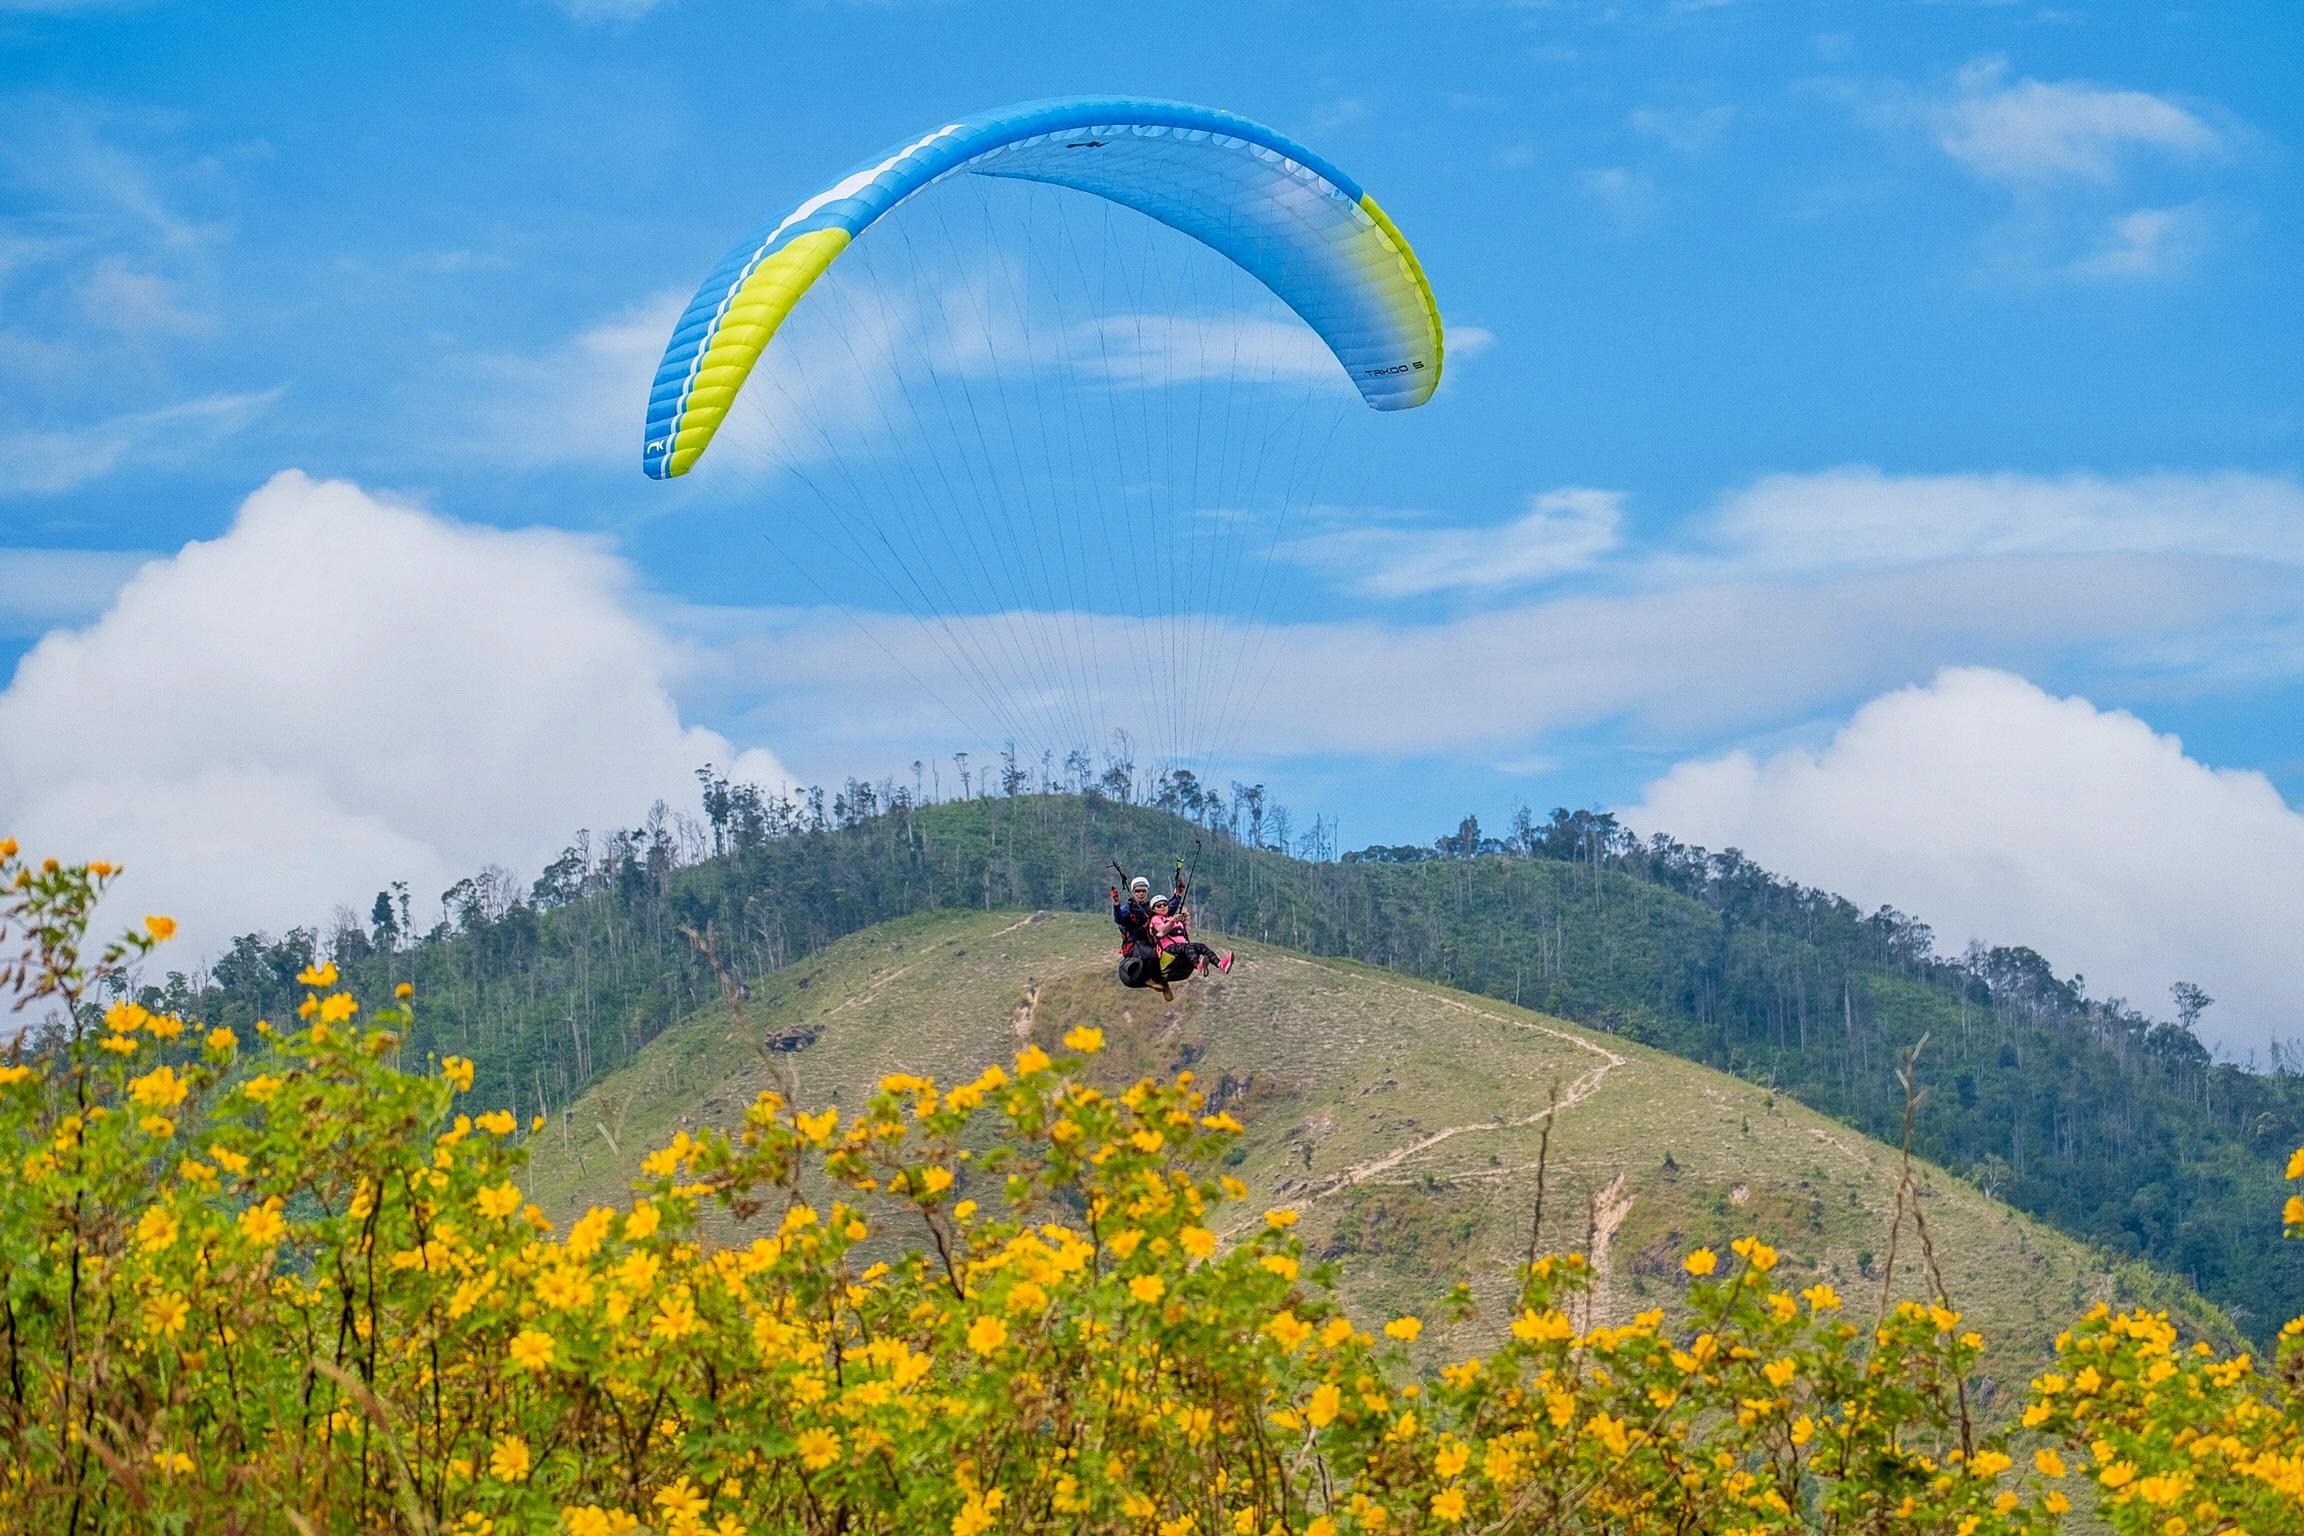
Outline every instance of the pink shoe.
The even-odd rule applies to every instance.
[[[1225,953],[1219,961],[1218,968],[1221,973],[1228,974],[1232,967],[1234,956],[1230,953]]]

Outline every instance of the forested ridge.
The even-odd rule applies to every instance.
[[[1255,785],[1219,797],[1182,774],[1140,790],[1125,773],[1032,786],[1013,764],[967,799],[937,803],[889,783],[786,798],[706,775],[703,822],[656,810],[640,827],[580,836],[531,884],[489,869],[441,893],[428,926],[405,889],[379,893],[365,918],[342,908],[332,931],[243,936],[209,971],[150,989],[149,1005],[238,1026],[294,1009],[299,969],[326,956],[369,996],[411,980],[426,1001],[412,1046],[475,1059],[485,1100],[549,1113],[732,980],[768,973],[868,925],[909,912],[955,908],[1101,908],[1115,856],[1164,885],[1179,854],[1192,865],[1197,926],[1381,965],[1558,1014],[1766,1083],[1878,1137],[1897,1138],[1905,1105],[1896,1066],[1925,1034],[1916,1148],[2020,1208],[2188,1278],[2258,1337],[2277,1327],[2304,1288],[2304,1255],[2265,1229],[2261,1214],[2282,1183],[2280,1160],[2304,1135],[2304,1080],[2284,1053],[2259,1070],[2215,1061],[2193,1031],[2204,996],[2186,995],[2176,1022],[2098,997],[2024,947],[1940,955],[1925,924],[1777,878],[1742,855],[1635,837],[1604,813],[1557,811],[1488,836],[1471,817],[1434,843],[1336,854],[1325,822],[1300,835]]]

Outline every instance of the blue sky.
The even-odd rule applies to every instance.
[[[1414,241],[1462,348],[1439,400],[1366,440],[1357,499],[1313,519],[1278,642],[1299,679],[1231,766],[1359,841],[1425,838],[1469,808],[1499,819],[1514,801],[1630,806],[1939,922],[1999,939],[2077,874],[2069,842],[2116,840],[2164,794],[2193,794],[2234,849],[2285,845],[2304,794],[2304,319],[2297,76],[2304,12],[2291,4],[1691,3],[1163,7],[622,3],[342,6],[0,3],[0,666],[57,629],[89,632],[141,560],[232,537],[249,495],[290,468],[441,521],[442,549],[492,528],[569,558],[665,659],[656,678],[678,729],[814,779],[901,771],[920,746],[834,728],[829,703],[885,695],[854,631],[806,618],[815,593],[744,531],[759,499],[642,480],[634,377],[673,307],[738,235],[883,145],[992,104],[1084,90],[1182,97],[1258,117],[1316,146],[1372,189]],[[1864,804],[1904,790],[1862,764],[1898,697],[1917,745],[1990,730],[2007,753],[2069,768],[2035,793],[2102,809],[1982,879],[2008,839],[1963,840],[2003,776],[1952,786],[1929,843],[1964,874],[1806,814],[1838,783]],[[270,664],[187,673],[177,696],[371,685]],[[530,843],[454,842],[410,821],[394,834],[448,863],[532,859]],[[0,785],[26,815],[62,793],[21,764]],[[2167,852],[2090,881],[2163,890]],[[947,751],[946,720],[904,709],[897,729]],[[1983,669],[2031,692],[1977,694],[1944,669]],[[1370,566],[1432,573],[1406,591],[1369,589]],[[2067,950],[2134,948],[2075,919]],[[2125,743],[2136,773],[2077,788]],[[572,788],[564,821],[613,819]],[[227,586],[185,612],[237,607]],[[308,573],[358,589],[359,569]]]

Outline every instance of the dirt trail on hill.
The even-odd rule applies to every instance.
[[[1294,1197],[1288,1204],[1303,1205],[1389,1172],[1408,1159],[1462,1134],[1524,1128],[1572,1107],[1596,1091],[1609,1072],[1626,1065],[1624,1057],[1575,1033],[1495,1012],[1379,976],[1363,975],[1354,979],[1407,992],[1428,1003],[1498,1023],[1554,1037],[1602,1059],[1598,1065],[1572,1083],[1556,1102],[1521,1117],[1486,1120],[1444,1127],[1347,1168]],[[1268,956],[1265,960],[1282,960],[1311,970],[1316,963],[1285,956]]]

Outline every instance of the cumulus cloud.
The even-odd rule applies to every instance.
[[[1744,752],[1682,764],[1648,787],[1626,821],[1714,848],[1737,847],[1772,869],[1870,905],[1892,903],[1932,924],[1945,948],[1973,939],[2035,947],[2066,973],[2082,972],[2095,995],[2119,995],[2161,1014],[2174,981],[2196,981],[2220,1000],[2203,1025],[2205,1035],[2235,1053],[2299,1033],[2297,935],[2304,932],[2304,819],[2261,774],[2212,769],[2131,714],[2051,694],[2005,671],[1957,668],[1865,704],[1820,750],[1793,749],[1760,760]]]
[[[1403,598],[1449,591],[1492,591],[1518,587],[1587,568],[1617,545],[1622,513],[1622,493],[1581,488],[1566,488],[1531,496],[1526,514],[1500,527],[1348,528],[1292,542],[1285,552],[1291,560],[1323,570],[1345,587],[1369,596]]]
[[[2145,151],[2175,158],[2197,158],[2220,148],[2220,136],[2201,117],[2163,97],[2139,90],[2104,87],[2081,81],[2009,80],[2006,60],[1994,57],[1975,62],[1961,73],[1955,95],[1937,114],[1937,141],[1944,151],[1984,178],[2020,188],[2072,181],[2108,185],[2118,180],[2128,162]]]
[[[472,527],[349,485],[286,472],[247,499],[227,533],[143,566],[89,628],[52,633],[25,656],[0,701],[0,817],[27,846],[64,855],[111,857],[130,866],[127,902],[184,920],[183,965],[241,931],[313,921],[398,879],[427,896],[489,861],[534,870],[579,827],[631,823],[659,796],[679,802],[706,761],[762,783],[786,780],[776,759],[682,722],[669,689],[682,660],[675,644],[639,614],[628,568],[597,544],[559,532]]]

